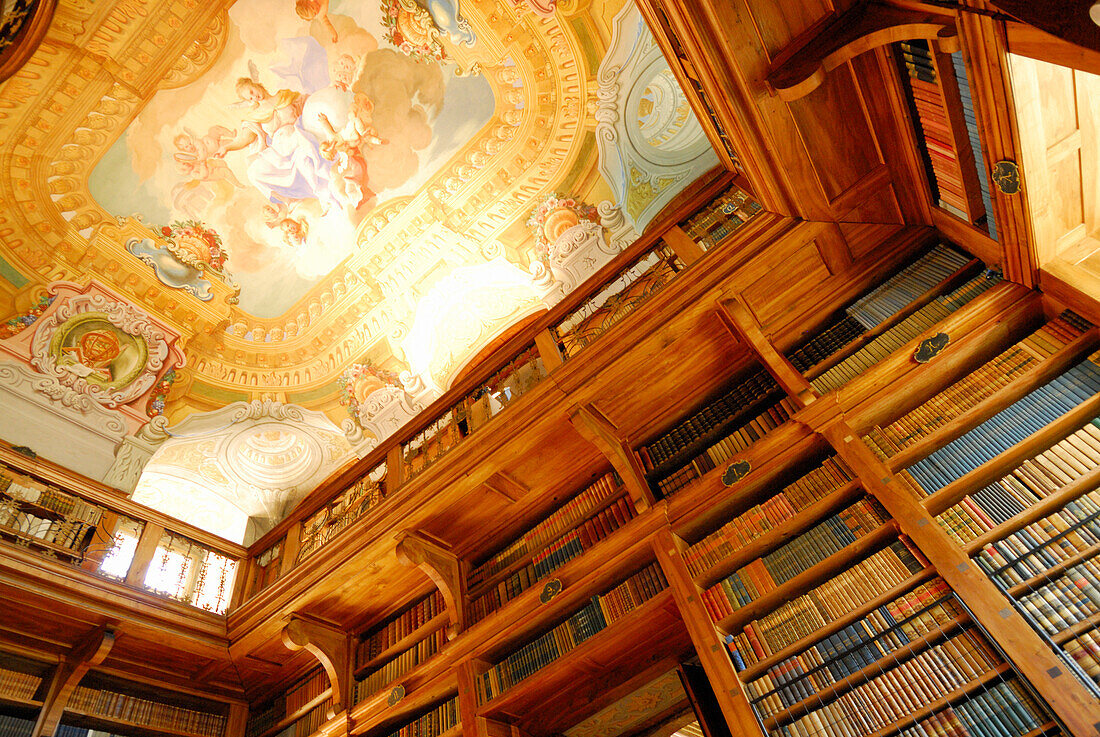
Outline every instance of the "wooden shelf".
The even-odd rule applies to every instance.
[[[792,643],[778,652],[747,667],[738,674],[742,682],[749,682],[758,678],[783,661],[800,653],[821,640],[834,634],[857,621],[876,609],[890,602],[914,588],[935,577],[935,570],[930,566],[911,576],[880,596],[853,610],[844,616],[826,624],[815,632]]]
[[[820,522],[826,517],[839,511],[859,498],[863,490],[858,481],[853,480],[802,510],[781,524],[745,545],[723,560],[695,578],[696,584],[705,589],[717,583],[730,574],[756,559],[764,556],[800,535]]]
[[[83,559],[83,551],[67,548],[4,525],[0,525],[0,536],[10,536],[21,542],[22,547],[36,547],[68,558],[77,559]]]
[[[0,712],[13,714],[32,719],[37,717],[39,712],[43,705],[42,701],[34,699],[23,699],[4,694],[0,694]]]
[[[1046,450],[1100,414],[1100,393],[1098,393],[1028,437],[922,500],[923,504],[930,514],[937,516],[959,502],[966,496],[1007,475],[1022,462]]]
[[[965,549],[969,556],[974,556],[987,545],[1016,532],[1031,524],[1064,508],[1067,504],[1100,487],[1100,464],[1069,484],[1043,498],[1023,511],[976,538],[966,543]]]
[[[1027,372],[1013,380],[1008,384],[913,444],[890,457],[885,462],[892,472],[897,472],[928,456],[934,451],[981,424],[1035,389],[1060,375],[1073,365],[1083,359],[1100,344],[1096,329],[1091,329]]]
[[[874,663],[843,679],[838,681],[765,720],[764,725],[769,732],[810,712],[816,707],[831,702],[860,684],[883,673],[892,666],[920,653],[944,640],[956,630],[969,622],[969,617],[963,615],[939,626],[936,630],[925,635],[920,640],[912,641],[906,645],[883,656]]]
[[[450,620],[450,615],[448,611],[444,610],[429,620],[423,625],[385,649],[376,656],[357,667],[354,673],[355,678],[360,679],[367,673],[382,665],[448,624]]]
[[[608,679],[625,679],[636,670],[641,670],[637,663],[658,660],[664,657],[681,655],[690,648],[690,641],[680,621],[671,590],[666,589],[554,661],[552,665],[542,668],[478,708],[477,716],[508,721],[517,720],[540,723],[547,720],[561,721],[562,716],[553,709],[555,699],[567,698],[580,677],[596,681],[601,691],[611,688]],[[548,725],[542,733],[557,725]],[[647,623],[644,628],[637,627],[642,622]]]
[[[332,692],[331,688],[328,688],[289,715],[279,720],[273,725],[262,732],[258,733],[255,737],[271,737],[278,733],[304,716],[310,711],[318,706],[331,696]]]
[[[138,723],[112,717],[108,717],[65,707],[63,721],[79,726],[113,733],[118,732],[135,735],[139,737],[211,737],[201,733],[186,732],[178,728],[162,727]]]
[[[530,551],[520,558],[468,590],[467,598],[471,600],[477,599],[521,569],[530,563],[533,558],[544,550],[549,545],[574,532],[583,524],[628,495],[624,487],[619,486],[612,494],[588,512],[570,529],[554,534],[535,543],[538,547]]]
[[[1061,645],[1080,634],[1091,630],[1100,626],[1100,611],[1088,618],[1077,623],[1066,629],[1059,632],[1050,638],[1057,644]]]
[[[894,522],[890,521],[813,566],[722,619],[716,626],[725,633],[736,633],[748,624],[781,605],[805,593],[821,582],[830,578],[887,545],[898,534]]]
[[[979,259],[973,259],[957,271],[942,280],[901,310],[875,327],[862,334],[830,356],[809,368],[804,374],[807,380],[812,381],[856,353],[873,340],[897,325],[941,295],[960,286],[973,276],[980,272],[984,265]]]

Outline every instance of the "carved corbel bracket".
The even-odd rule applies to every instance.
[[[823,83],[827,73],[866,51],[895,42],[916,39],[926,39],[936,44],[941,52],[952,53],[959,50],[960,44],[953,18],[949,15],[936,14],[864,1],[810,29],[776,57],[766,81],[782,100],[789,102],[804,97]]]
[[[347,710],[347,694],[351,676],[351,648],[349,635],[328,621],[297,612],[291,616],[282,633],[282,641],[287,648],[292,651],[306,650],[320,662],[329,678],[332,689],[332,706],[329,719]]]
[[[103,663],[115,643],[115,635],[112,629],[100,627],[85,638],[68,655],[64,655],[52,679],[36,724],[32,734],[36,737],[50,737],[55,733],[70,696],[89,669]]]
[[[616,425],[591,403],[574,409],[570,416],[570,421],[579,434],[599,449],[609,460],[621,478],[638,512],[643,511],[656,503],[640,462],[621,434]]]
[[[450,623],[447,631],[448,639],[452,639],[465,628],[465,582],[461,572],[461,564],[445,542],[431,538],[423,532],[406,530],[398,534],[395,553],[400,563],[409,567],[419,567],[432,581],[441,593],[450,616]]]

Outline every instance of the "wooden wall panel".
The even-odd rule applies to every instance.
[[[831,274],[822,257],[818,240],[829,236],[820,236],[798,246],[793,250],[774,260],[768,273],[757,280],[741,291],[741,296],[760,324],[766,329],[793,302],[797,302],[811,295]],[[776,276],[781,271],[784,275],[782,282],[788,287],[783,289]]]

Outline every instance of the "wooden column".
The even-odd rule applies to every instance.
[[[301,521],[290,526],[287,531],[283,544],[282,556],[280,562],[280,577],[284,576],[292,570],[296,564],[300,549],[300,542],[303,525]]]
[[[115,641],[114,631],[101,627],[82,640],[69,654],[63,656],[51,680],[37,720],[32,732],[32,737],[52,737],[56,731],[71,695],[89,669],[102,663],[109,653]]]
[[[351,637],[332,623],[301,613],[294,613],[282,632],[282,639],[285,646],[292,651],[306,650],[320,662],[329,678],[332,689],[332,706],[329,718],[346,711],[350,700],[352,676],[351,663]]]
[[[164,527],[155,523],[146,520],[141,536],[138,541],[130,567],[125,579],[126,584],[137,587],[143,587],[145,578],[150,564],[164,532]]]
[[[641,512],[655,504],[656,500],[646,478],[640,462],[630,447],[620,435],[618,428],[601,412],[592,403],[576,408],[571,415],[570,419],[575,429],[587,440],[597,447],[609,460],[622,479],[625,486],[637,511]]]
[[[477,737],[479,732],[477,712],[478,708],[476,685],[478,675],[489,669],[489,664],[477,659],[467,659],[457,665],[458,699],[459,713],[461,721],[463,737]]]
[[[225,737],[244,737],[249,712],[249,708],[246,704],[234,702],[230,704],[225,733]]]
[[[724,717],[733,734],[746,736],[758,734],[760,729],[742,685],[722,644],[718,634],[702,602],[700,590],[691,577],[682,556],[685,543],[666,526],[657,532],[652,543],[656,558],[663,571],[695,649],[717,698]]]
[[[448,638],[452,639],[466,627],[465,605],[466,595],[465,579],[462,574],[460,562],[445,542],[436,538],[431,538],[421,531],[406,531],[399,533],[396,548],[397,559],[403,564],[410,567],[418,567],[429,576],[442,595],[450,615],[451,622],[448,628]]]
[[[987,171],[978,173],[989,182],[999,241],[1004,250],[1006,278],[1032,288],[1038,283],[1038,270],[1027,204],[1026,172],[1021,172],[1022,186],[1017,194],[1007,195],[999,191],[989,176],[989,172],[998,161],[1008,160],[1020,163],[1019,135],[1007,56],[1007,43],[1004,23],[979,14],[964,12],[959,14],[957,22],[962,42],[967,54],[967,68],[970,87],[977,114],[980,134]]]
[[[900,530],[912,540],[937,570],[940,575],[973,612],[976,618],[1075,736],[1083,737],[1100,733],[1100,703],[1069,673],[1051,650],[1032,629],[995,585],[943,531],[926,509],[906,491],[889,470],[870,450],[844,421],[840,420],[819,431],[832,444],[838,455],[857,475],[866,490],[877,499],[896,521]]]

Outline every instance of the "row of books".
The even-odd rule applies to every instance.
[[[33,699],[42,681],[41,676],[15,671],[0,667],[0,695],[15,699]]]
[[[802,510],[828,495],[851,481],[851,473],[834,457],[829,457],[821,465],[787,486],[776,495],[742,513],[685,551],[683,557],[692,576],[699,576],[746,545],[781,525]]]
[[[981,550],[978,560],[994,579],[1006,587],[1019,585],[1054,568],[1072,564],[1088,557],[1100,546],[1100,510],[1097,503],[1100,498],[1100,490],[1095,490],[1077,500],[1068,503],[1064,509],[987,545]]]
[[[119,737],[102,731],[61,723],[57,728],[54,737],[89,737],[90,733],[94,737]]]
[[[786,422],[797,409],[788,397],[784,397],[775,404],[764,409],[760,414],[708,447],[701,453],[690,459],[687,464],[664,478],[658,480],[658,487],[663,497],[670,496],[693,480],[722,465],[763,437],[769,432]]]
[[[818,701],[812,710],[791,722],[787,731],[776,730],[774,734],[850,737],[857,735],[869,735],[902,721],[954,691],[985,675],[1002,664],[995,651],[983,640],[970,631],[965,631],[914,655],[843,693],[832,701]]]
[[[23,501],[72,519],[91,525],[97,525],[105,509],[96,505],[8,469],[0,466],[0,492],[18,501]]]
[[[682,224],[684,231],[705,251],[719,244],[735,231],[762,211],[762,206],[735,185],[731,185],[694,215]]]
[[[88,714],[140,724],[145,724],[165,729],[212,737],[220,737],[225,733],[226,716],[157,702],[142,698],[109,690],[77,686],[70,698],[66,708]]]
[[[321,725],[327,721],[329,713],[332,707],[332,701],[330,697],[310,710],[304,715],[278,733],[275,737],[309,737],[318,731]]]
[[[870,498],[864,498],[839,513],[828,517],[793,540],[736,571],[705,591],[713,606],[720,608],[728,614],[758,599],[885,524],[890,518],[878,502]]]
[[[90,526],[75,520],[61,520],[39,517],[29,512],[21,511],[16,506],[0,503],[0,526],[13,530],[25,536],[71,550],[82,550]]]
[[[745,683],[745,687],[752,700],[752,705],[762,719],[767,719],[880,661],[884,657],[912,643],[926,640],[929,636],[959,621],[964,612],[942,579],[936,579],[909,593],[873,610],[859,620],[822,639],[802,652],[778,663],[757,679]],[[736,664],[740,659],[735,643],[730,640],[731,654]]]
[[[1034,622],[1049,635],[1056,635],[1081,623],[1093,620],[1100,612],[1100,562],[1089,560],[1071,567],[1051,580],[1024,593],[1017,593],[1013,598],[1018,608],[1027,614],[1029,619]]]
[[[945,95],[938,78],[929,48],[924,41],[915,40],[901,43],[911,98],[917,113],[919,134],[928,161],[939,200],[938,204],[969,223],[981,213],[971,213],[962,167],[970,165],[961,161],[950,125]]]
[[[787,353],[787,358],[796,369],[805,375],[814,366],[827,360],[864,334],[866,330],[858,320],[845,313],[842,317],[814,335],[798,348]]]
[[[360,665],[370,661],[395,644],[411,634],[445,611],[446,607],[442,593],[437,590],[380,626],[369,631],[359,642],[356,649],[356,662]]]
[[[35,725],[35,721],[7,715],[0,714],[0,737],[31,737]]]
[[[525,645],[476,679],[479,705],[489,701],[572,650],[667,587],[667,582],[657,564],[651,564],[608,593],[593,597],[586,605],[552,630]]]
[[[944,244],[938,244],[934,248],[847,307],[845,312],[867,329],[871,329],[888,320],[966,265],[970,260],[967,256]]]
[[[407,673],[418,665],[433,657],[447,641],[446,629],[442,628],[431,633],[411,647],[373,670],[355,683],[355,702],[360,702]]]
[[[1007,680],[970,692],[963,699],[954,700],[953,704],[916,720],[914,724],[898,732],[900,737],[1022,737],[1033,734],[1041,727],[1046,737],[1061,737],[1063,732],[1051,724],[1047,710],[1031,696],[1024,687],[1014,680]],[[825,727],[817,734],[844,737],[855,737],[861,733],[840,731],[829,732]],[[788,729],[777,734],[790,735],[796,734]]]
[[[727,392],[711,401],[662,435],[638,450],[645,470],[649,472],[677,457],[686,449],[692,447],[702,439],[724,431],[732,424],[742,420],[764,401],[771,398],[774,402],[782,390],[768,372],[760,369],[734,384]]]
[[[1093,682],[1100,685],[1100,631],[1094,628],[1074,635],[1063,642],[1061,647]]]
[[[635,517],[637,513],[629,497],[623,496],[580,524],[578,528],[560,538],[532,558],[530,562],[487,591],[471,601],[468,613],[473,622],[477,622],[565,564],[578,557]]]
[[[969,302],[1000,282],[1001,276],[994,272],[987,272],[974,277],[948,294],[939,296],[907,317],[875,337],[858,350],[811,381],[815,390],[822,395],[841,387],[884,359],[904,345],[918,337]]]
[[[902,539],[854,564],[854,565],[805,594],[781,605],[774,610],[749,623],[733,639],[742,664],[749,666],[773,656],[800,639],[812,636],[829,623],[842,618],[905,582],[928,565],[923,556],[915,555]],[[704,594],[703,600],[714,621],[718,622],[732,610],[729,605]]]
[[[968,80],[968,75],[962,51],[951,53],[951,60],[954,70],[968,138],[975,162],[978,182],[985,213],[984,220],[979,217],[979,222],[984,222],[990,236],[997,241],[997,232],[988,176],[978,130],[977,117]]]
[[[983,423],[908,467],[905,471],[927,494],[931,494],[965,475],[1036,432],[1090,398],[1100,390],[1100,369],[1091,359],[1079,363],[1046,384],[1035,389]]]
[[[403,726],[387,737],[437,737],[458,726],[460,722],[457,696],[436,707],[413,722]]]
[[[473,588],[557,537],[573,529],[595,509],[621,489],[615,474],[611,472],[584,489],[573,498],[488,560],[471,570],[467,580],[468,587]]]
[[[889,425],[872,428],[865,440],[879,457],[885,459],[913,445],[969,410],[1019,377],[1035,369],[1048,357],[1082,334],[1083,330],[1068,319],[1061,317],[1049,322],[1019,342]]]
[[[278,696],[271,702],[250,712],[245,731],[246,737],[253,737],[270,729],[277,723],[299,711],[312,701],[319,697],[330,688],[330,682],[323,669],[317,668],[306,677]]]

